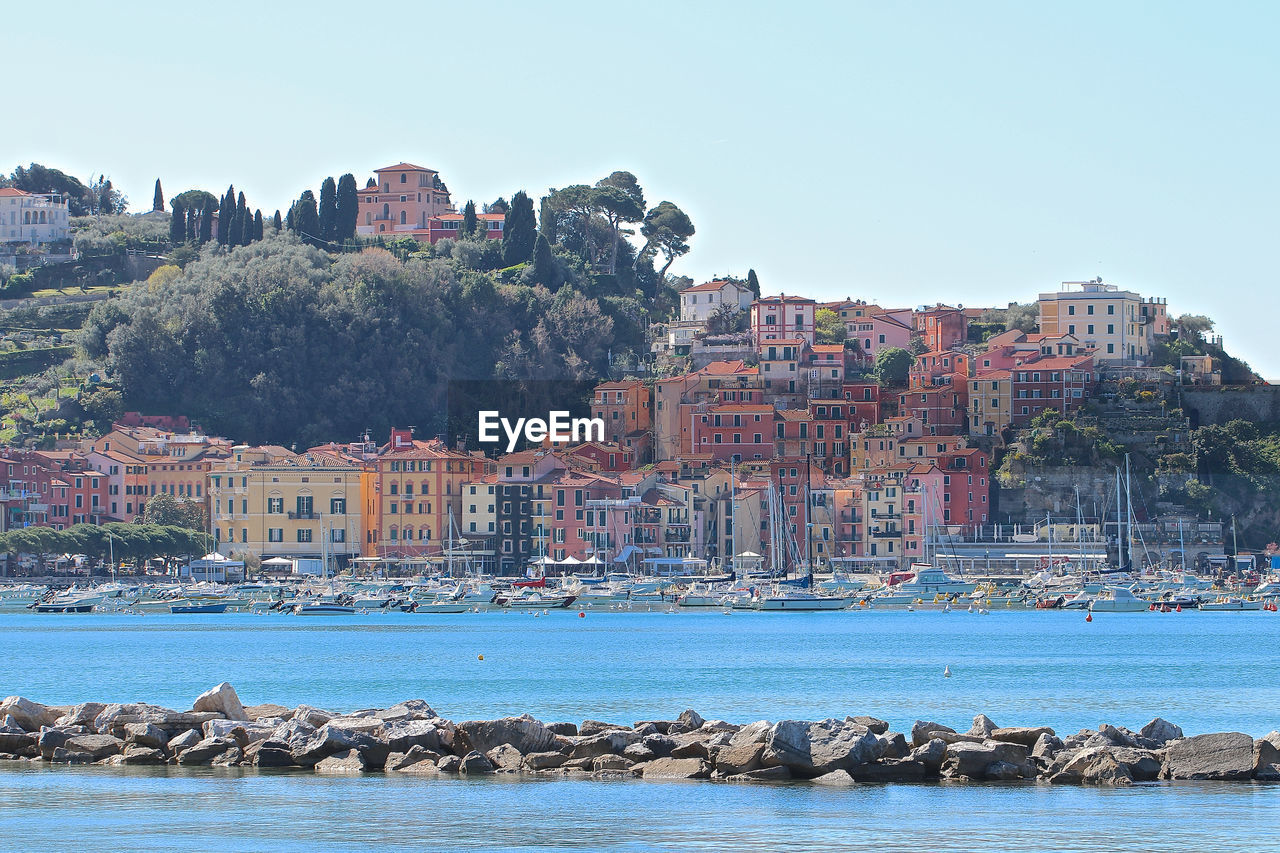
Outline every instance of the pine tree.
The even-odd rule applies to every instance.
[[[162,212],[165,206],[164,197],[161,186],[161,181],[157,177],[155,184],[153,200],[153,212]]]
[[[469,200],[464,207],[461,231],[464,236],[469,236],[475,233],[478,223],[475,205],[473,201]]]
[[[320,236],[324,241],[334,241],[337,234],[337,192],[335,180],[331,176],[325,178],[321,186],[318,209]]]
[[[305,242],[315,245],[319,245],[319,221],[316,200],[311,190],[305,190],[292,210],[293,218],[293,228]]]
[[[256,208],[253,220],[252,240],[262,240],[264,235],[264,222],[261,210]]]
[[[341,176],[338,182],[337,191],[337,222],[335,238],[339,243],[354,238],[358,221],[358,208],[359,200],[356,181],[351,172]]]
[[[214,217],[214,204],[211,199],[206,201],[202,209],[200,217],[199,242],[202,246],[212,238],[212,228]]]
[[[278,233],[283,227],[281,214],[279,209],[277,209],[274,214],[273,221],[273,225]]]
[[[554,258],[550,244],[545,235],[537,234],[532,264],[532,276],[534,281],[545,286],[549,289],[554,289],[556,271]]]
[[[231,232],[231,221],[235,211],[235,203],[234,186],[229,186],[227,193],[223,196],[220,206],[217,238],[220,245],[229,245],[229,236]]]
[[[503,244],[503,258],[505,266],[511,266],[528,261],[533,254],[536,239],[538,235],[532,202],[524,191],[519,191],[513,197],[504,219]]]
[[[185,211],[181,206],[176,206],[172,209],[170,228],[170,241],[173,247],[179,246],[185,241],[186,233],[186,224]]]

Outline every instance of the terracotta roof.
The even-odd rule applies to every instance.
[[[32,194],[16,188],[8,187],[0,188],[0,197],[23,197],[32,195]]]
[[[762,303],[778,302],[795,303],[803,303],[816,304],[815,300],[805,297],[778,295],[772,296],[762,297],[756,301],[757,304]]]
[[[792,421],[808,421],[813,419],[807,410],[780,410],[779,413],[783,420]]]
[[[826,345],[816,344],[811,347],[812,352],[840,353],[844,351],[844,346],[841,344],[830,344]]]
[[[404,162],[374,170],[375,174],[388,171],[413,171],[436,172],[434,170]]]
[[[747,367],[744,361],[740,360],[714,361],[709,363],[704,367],[694,373],[698,374],[721,375],[738,374],[747,374],[758,373],[758,368]]]
[[[714,280],[686,288],[679,293],[711,291],[718,291],[730,285],[746,290],[745,286],[729,280]]]

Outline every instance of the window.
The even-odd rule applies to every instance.
[[[296,515],[300,518],[307,518],[312,516],[313,512],[313,498],[310,496],[297,496],[296,501]]]
[[[268,542],[276,543],[283,542],[283,528],[268,528]]]
[[[336,515],[345,514],[345,498],[332,498],[330,502],[330,513]]]

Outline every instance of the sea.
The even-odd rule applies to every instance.
[[[687,709],[732,722],[873,715],[906,732],[916,720],[933,720],[964,731],[979,712],[1001,725],[1050,725],[1061,735],[1107,723],[1137,728],[1159,715],[1187,732],[1242,731],[1257,737],[1280,727],[1280,687],[1276,653],[1280,616],[1266,612],[1093,614],[995,609],[990,613],[879,610],[824,613],[668,612],[660,607],[651,612],[582,611],[352,615],[0,615],[0,693],[57,705],[93,701],[142,701],[183,709],[216,682],[231,681],[246,704],[269,702],[350,711],[425,698],[439,714],[458,721],[528,713],[545,721],[670,719]],[[1038,785],[900,785],[829,789],[806,784],[651,783],[499,776],[474,780],[398,778],[394,774],[333,778],[297,772],[236,769],[58,767],[0,762],[0,847],[7,849],[341,850],[688,849],[713,850],[1280,850],[1280,785],[1225,783],[1139,785],[1112,790]]]

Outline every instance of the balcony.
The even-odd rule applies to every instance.
[[[318,513],[313,511],[303,512],[289,511],[286,516],[291,520],[319,520],[322,516]]]

